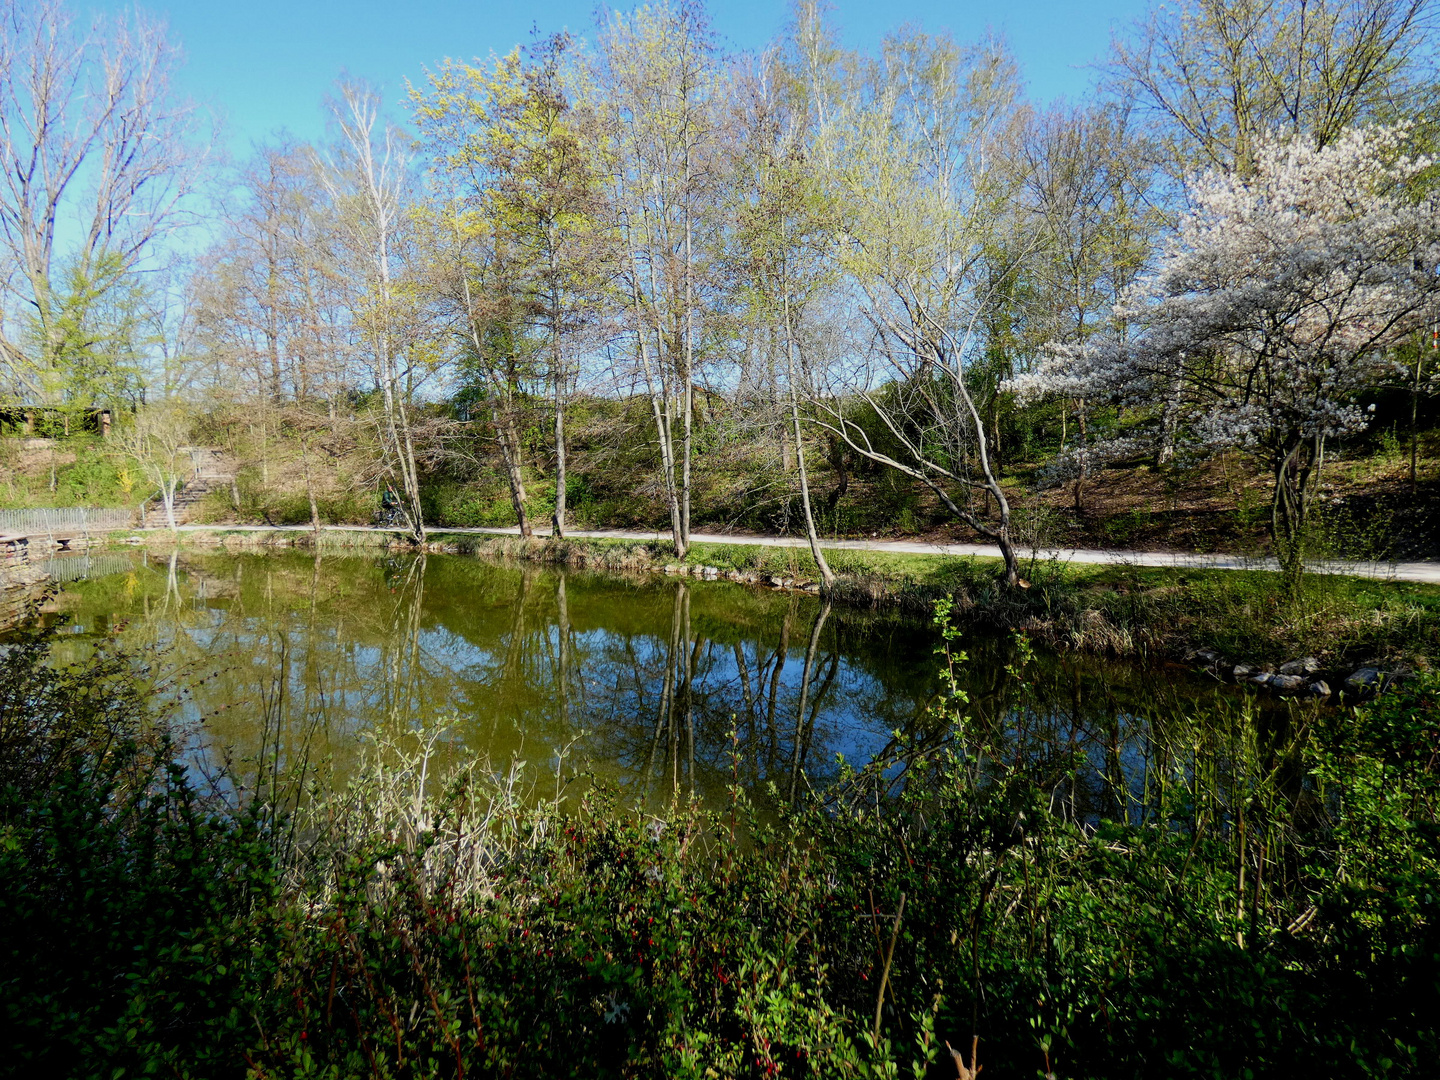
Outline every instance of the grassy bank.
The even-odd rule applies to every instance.
[[[567,785],[575,764],[549,776],[453,755],[444,725],[381,736],[355,782],[298,808],[281,768],[235,803],[236,781],[201,788],[149,711],[150,683],[130,658],[110,654],[64,670],[46,664],[48,641],[35,635],[11,650],[0,684],[0,978],[6,1075],[257,1077],[955,1077],[945,1043],[978,1052],[986,1076],[1193,1077],[1260,1075],[1423,1075],[1439,1053],[1440,865],[1435,679],[1418,680],[1366,710],[1301,714],[1287,731],[1262,731],[1249,717],[1115,733],[1145,748],[1147,765],[1090,762],[1059,717],[1023,709],[1001,730],[974,723],[953,696],[921,738],[820,793],[801,788],[778,816],[756,814],[743,790],[710,811],[673,797]]]

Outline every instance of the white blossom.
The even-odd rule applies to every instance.
[[[1040,488],[1054,487],[1091,473],[1113,462],[1126,460],[1145,453],[1149,447],[1148,441],[1129,437],[1117,437],[1106,439],[1091,439],[1087,443],[1073,445],[1061,452],[1036,473],[1036,483]]]
[[[1104,397],[1132,404],[1182,402],[1195,437],[1216,446],[1253,445],[1279,453],[1297,441],[1348,433],[1364,428],[1368,416],[1355,406],[1356,394],[1396,370],[1387,352],[1431,319],[1440,282],[1440,215],[1434,202],[1410,199],[1406,187],[1433,163],[1403,154],[1404,127],[1354,129],[1332,144],[1318,148],[1305,138],[1270,138],[1256,147],[1254,173],[1208,172],[1188,185],[1190,205],[1155,272],[1138,282],[1115,308],[1116,324],[1136,328],[1133,341],[1113,332],[1076,344],[1052,344],[1036,368],[1007,385],[1024,399],[1046,394]]]
[[[1433,199],[1416,199],[1411,189],[1432,161],[1404,154],[1405,127],[1355,129],[1322,148],[1305,137],[1263,139],[1255,148],[1253,173],[1209,172],[1188,184],[1189,208],[1154,272],[1136,283],[1115,307],[1114,329],[1079,344],[1053,344],[1034,371],[1007,384],[1023,398],[1049,393],[1147,406],[1158,416],[1163,459],[1182,425],[1200,446],[1253,448],[1267,455],[1273,479],[1272,538],[1290,589],[1298,589],[1310,537],[1309,514],[1317,493],[1328,439],[1363,429],[1372,415],[1357,404],[1363,390],[1399,372],[1392,351],[1433,320],[1440,288],[1440,210]]]

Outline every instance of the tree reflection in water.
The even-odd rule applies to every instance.
[[[930,708],[937,686],[934,629],[894,615],[831,607],[810,596],[753,591],[730,583],[619,579],[437,555],[367,558],[179,553],[138,559],[130,572],[69,584],[57,603],[73,619],[72,650],[115,625],[126,642],[161,661],[184,687],[183,711],[202,728],[208,747],[237,761],[267,761],[256,787],[273,791],[284,773],[348,772],[368,731],[407,728],[451,717],[454,748],[482,752],[499,768],[516,759],[542,763],[569,746],[572,761],[651,800],[722,798],[735,767],[748,789],[786,801],[835,772],[837,753],[856,764],[902,744],[923,745],[946,736]],[[973,722],[1014,730],[1016,754],[1086,754],[1090,769],[1057,794],[1081,817],[1134,815],[1163,770],[1195,767],[1196,755],[1225,753],[1225,739],[1255,711],[1244,696],[1185,674],[1058,655],[1039,655],[1020,681],[1005,672],[1015,650],[1008,635],[968,635],[961,678]],[[1266,724],[1288,723],[1282,713],[1259,717]]]

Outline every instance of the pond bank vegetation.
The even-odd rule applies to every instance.
[[[0,683],[0,941],[10,1074],[233,1076],[957,1076],[947,1043],[997,1076],[1125,1077],[1305,1074],[1418,1075],[1440,1050],[1435,966],[1440,957],[1440,765],[1436,678],[1423,675],[1361,710],[1297,707],[1284,723],[1247,713],[1148,729],[1138,758],[1085,754],[1062,716],[1023,707],[977,722],[951,677],[967,663],[951,626],[938,661],[946,686],[929,729],[817,791],[801,776],[706,808],[677,790],[648,795],[587,783],[579,762],[526,766],[448,754],[444,723],[379,735],[350,785],[300,798],[310,778],[296,761],[253,762],[204,778],[151,707],[154,677],[113,647],[71,667],[49,665],[51,635],[35,630],[12,642]],[[1009,676],[1023,685],[1027,666],[1022,640]]]
[[[1264,571],[1198,570],[1026,560],[1022,565],[1030,588],[1008,589],[997,578],[998,559],[832,549],[827,556],[839,580],[829,594],[838,603],[895,609],[924,619],[938,600],[953,597],[956,617],[974,624],[1024,632],[1054,647],[1113,657],[1191,660],[1200,652],[1215,654],[1200,665],[1216,668],[1218,659],[1270,668],[1299,657],[1315,656],[1333,677],[1367,664],[1387,670],[1427,669],[1440,652],[1440,587],[1328,575],[1308,575],[1298,596],[1288,595],[1277,575]],[[666,544],[618,540],[529,538],[434,532],[425,546],[431,551],[496,559],[537,561],[570,568],[622,574],[675,573],[765,587],[818,589],[818,569],[806,549],[695,542],[686,560],[677,560]],[[382,550],[400,543],[393,535],[355,531],[285,532],[260,530],[181,534],[177,543],[238,549],[319,545],[320,551]],[[157,531],[120,539],[162,545],[173,538]]]

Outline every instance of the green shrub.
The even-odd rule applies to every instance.
[[[238,1075],[248,1040],[243,1004],[276,970],[265,954],[265,923],[274,901],[273,855],[255,817],[217,814],[204,807],[163,727],[150,712],[145,679],[128,658],[105,652],[76,667],[57,669],[48,664],[48,634],[30,633],[9,647],[0,687],[0,871],[0,1010],[5,1074],[19,1077],[154,1075]]]
[[[7,1075],[352,1076],[912,1076],[976,1036],[987,1074],[1108,1078],[1294,1075],[1422,1075],[1440,1050],[1440,929],[1440,678],[1420,677],[1365,709],[1301,713],[1280,730],[1249,714],[1143,729],[1144,761],[1091,761],[1061,715],[1021,703],[1007,715],[975,718],[951,673],[968,662],[944,617],[943,688],[928,729],[820,792],[798,783],[702,809],[675,791],[648,805],[559,771],[547,796],[519,765],[503,771],[454,751],[447,725],[379,736],[352,782],[286,816],[269,797],[236,807],[201,795],[175,748],[149,719],[143,671],[110,652],[66,670],[49,666],[43,634],[20,640],[0,681],[0,976]],[[1005,671],[1024,686],[1029,644],[1018,638]]]

